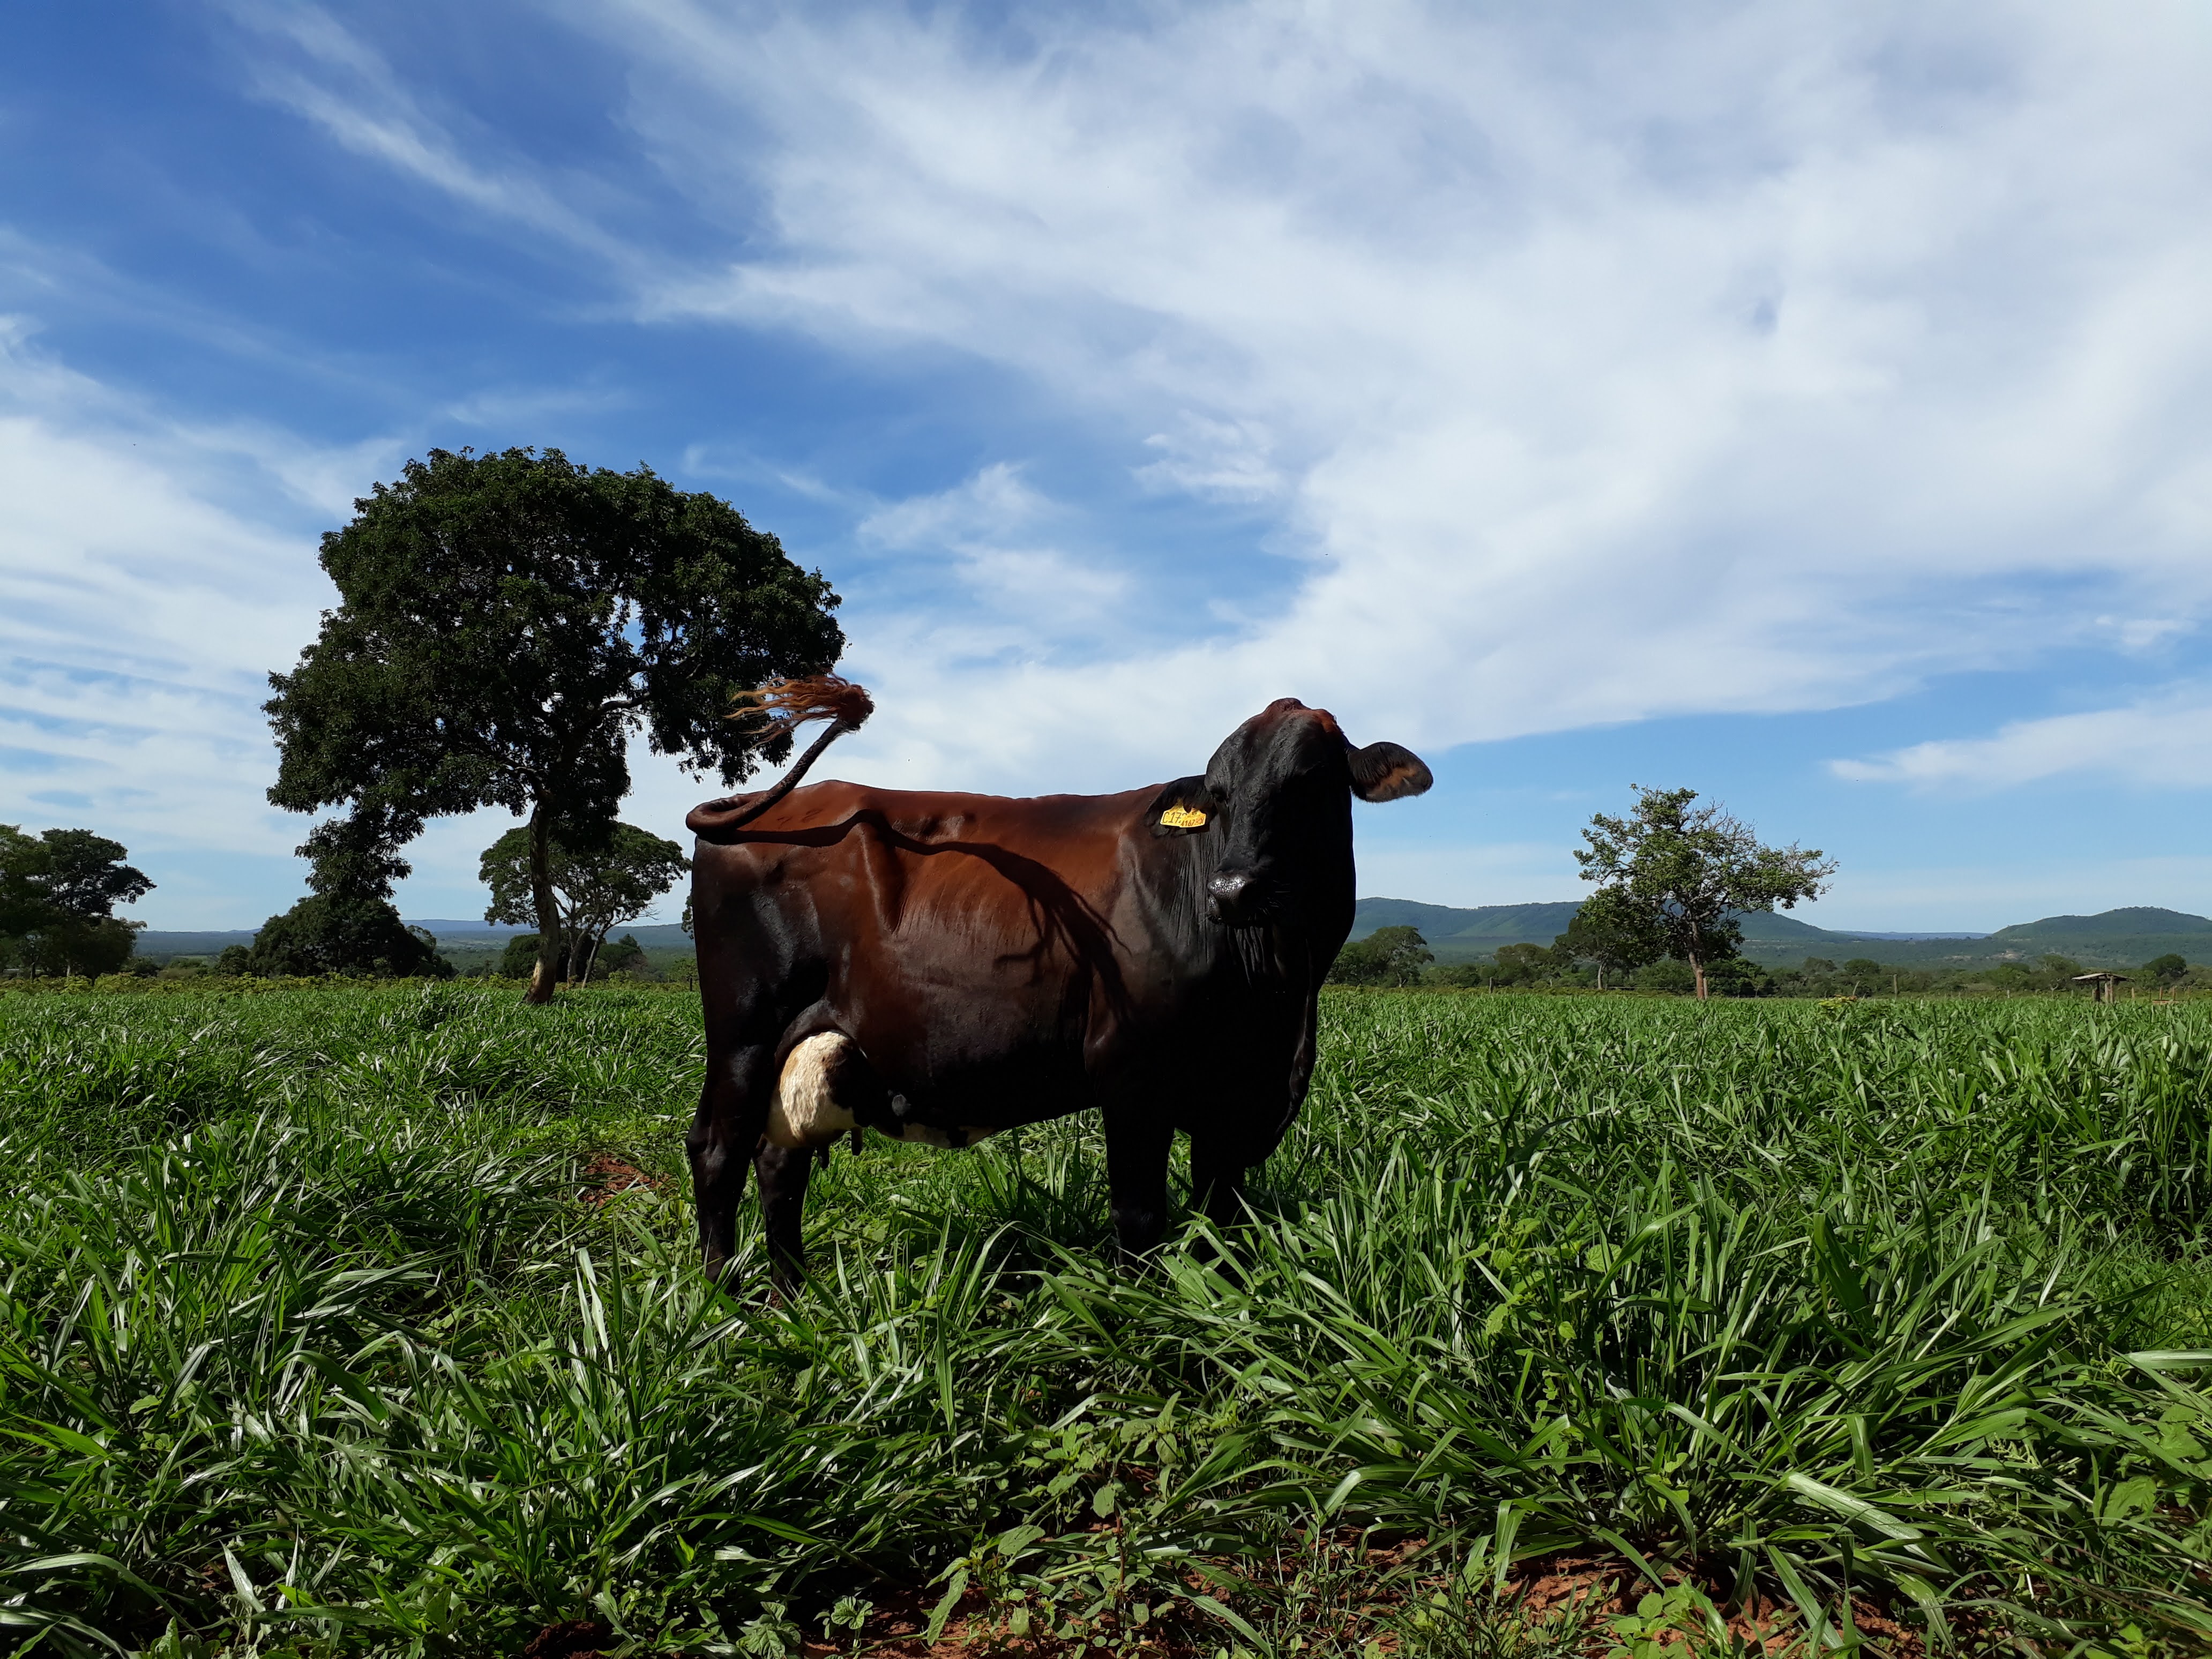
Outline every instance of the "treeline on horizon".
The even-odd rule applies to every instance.
[[[1571,928],[1549,946],[1528,943],[1502,945],[1486,959],[1440,964],[1417,927],[1395,925],[1344,946],[1326,978],[1333,985],[1379,988],[1627,991],[1668,995],[1695,995],[1697,977],[1690,963],[1671,956],[1611,975],[1580,948]],[[1820,998],[1945,994],[2087,994],[2076,978],[2090,971],[2073,958],[2051,951],[2032,963],[2012,962],[1936,969],[1905,967],[1859,957],[1841,961],[1812,956],[1797,967],[1770,968],[1738,955],[1707,962],[1705,973],[1711,995],[1740,998],[1791,996]],[[2154,994],[2212,988],[2212,963],[2192,964],[2179,952],[2166,952],[2120,975],[2135,989]]]

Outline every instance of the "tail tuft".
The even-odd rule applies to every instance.
[[[875,711],[873,702],[865,688],[832,673],[770,683],[757,689],[736,694],[737,707],[726,718],[736,721],[761,716],[764,721],[750,738],[755,747],[794,730],[797,726],[814,720],[830,719],[839,731],[858,730]]]

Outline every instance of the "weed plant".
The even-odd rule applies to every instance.
[[[1136,1651],[1165,1629],[1202,1650],[1455,1654],[1665,1650],[1670,1630],[1726,1650],[1730,1613],[1778,1603],[1786,1638],[1816,1650],[1880,1643],[1857,1623],[1881,1608],[1939,1645],[1996,1639],[2142,1655],[2209,1644],[2212,1279],[2202,1263],[2212,1201],[2212,1009],[1949,1003],[1846,1006],[1333,994],[1314,1091],[1293,1136],[1254,1183],[1255,1221],[1228,1240],[1194,1225],[1141,1273],[1110,1266],[1096,1123],[1077,1117],[947,1155],[877,1141],[819,1171],[809,1210],[815,1278],[788,1307],[769,1300],[753,1220],[732,1296],[696,1273],[679,1146],[702,1059],[695,1002],[665,992],[597,990],[530,1009],[501,990],[452,985],[234,994],[0,998],[0,1135],[13,1185],[0,1224],[0,1625],[64,1653],[507,1654],[551,1622],[595,1620],[628,1651],[787,1653],[900,1595],[1023,1650],[1079,1642]],[[1565,1551],[1619,1561],[1634,1613],[1536,1621],[1509,1595],[1518,1565]],[[611,1157],[653,1178],[612,1196],[593,1188]]]

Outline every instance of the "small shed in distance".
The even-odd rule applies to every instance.
[[[2073,976],[2071,982],[2093,986],[2095,1001],[2109,1004],[2116,1002],[2118,984],[2130,982],[2130,976],[2110,971],[2097,971]]]

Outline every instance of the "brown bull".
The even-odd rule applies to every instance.
[[[1103,1114],[1112,1218],[1122,1250],[1140,1253],[1160,1241],[1170,1218],[1167,1174],[1173,1133],[1189,1136],[1193,1204],[1224,1224],[1236,1217],[1243,1172],[1273,1152],[1301,1106],[1315,1060],[1317,990],[1354,917],[1352,797],[1381,802],[1424,792],[1432,779],[1419,758],[1393,743],[1352,747],[1330,714],[1283,698],[1237,728],[1200,775],[1110,795],[1022,798],[885,790],[837,781],[792,787],[829,739],[866,717],[866,696],[840,683],[829,702],[787,695],[786,713],[833,715],[833,726],[775,790],[696,808],[693,910],[708,1058],[702,1097],[687,1141],[706,1264],[718,1273],[731,1255],[747,1163],[756,1169],[777,1277],[787,1284],[800,1271],[802,1205],[813,1154],[857,1128],[956,1148],[1004,1129],[1097,1107]]]

